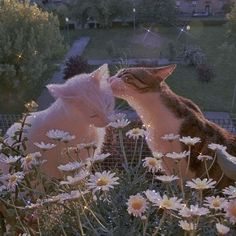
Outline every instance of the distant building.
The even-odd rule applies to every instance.
[[[202,14],[202,16],[215,15],[224,14],[224,10],[225,6],[231,3],[233,1],[229,0],[176,0],[176,5],[180,12],[180,13],[185,14],[191,14],[197,16]]]

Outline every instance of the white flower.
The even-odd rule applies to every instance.
[[[110,188],[114,188],[114,185],[118,185],[119,183],[116,181],[120,178],[116,177],[114,177],[115,175],[115,173],[111,173],[110,171],[104,171],[101,173],[102,172],[97,172],[93,175],[90,176],[89,183],[87,184],[89,189],[93,189],[93,193],[100,190],[104,191],[108,191]]]
[[[70,141],[75,139],[76,137],[77,136],[73,135],[68,134],[64,136],[61,140],[62,141],[65,143],[71,142]]]
[[[132,129],[127,132],[126,131],[126,136],[129,136],[127,137],[132,138],[136,140],[137,139],[140,137],[144,138],[146,135],[147,131],[143,129],[138,128],[134,128]]]
[[[77,145],[77,149],[79,150],[86,149],[94,148],[95,150],[97,147],[96,142],[92,142],[88,143],[81,143]]]
[[[167,157],[177,160],[178,160],[182,159],[186,157],[191,153],[189,151],[185,151],[183,152],[177,153],[175,152],[171,153],[167,153],[166,156]]]
[[[70,200],[76,200],[82,196],[88,193],[88,191],[82,191],[82,192],[78,190],[74,190],[74,191],[69,192],[71,193],[61,194],[60,193],[59,198],[60,202],[62,202]]]
[[[164,156],[163,153],[157,151],[154,151],[153,153],[152,151],[152,155],[155,157],[153,158],[160,159]]]
[[[24,179],[24,173],[22,172],[16,172],[16,173],[4,175],[2,176],[0,176],[0,180],[1,179],[3,180],[5,185],[6,185],[7,189],[11,190],[15,190],[15,188],[18,184],[20,182]]]
[[[192,181],[188,181],[186,182],[186,186],[187,186],[194,189],[202,190],[212,188],[214,188],[214,186],[216,183],[216,181],[214,181],[211,179],[208,180],[205,178],[202,180],[199,178],[195,179],[192,179]]]
[[[211,156],[199,154],[197,157],[198,160],[203,161],[212,160],[213,158]]]
[[[78,174],[73,177],[69,176],[67,176],[67,181],[62,181],[61,180],[60,185],[74,185],[85,179],[88,175],[89,176],[90,173],[88,171],[82,170],[78,173]]]
[[[55,147],[57,146],[55,144],[51,144],[51,143],[46,144],[43,142],[37,143],[39,142],[35,142],[34,145],[38,147],[44,151],[50,150],[51,149]]]
[[[195,137],[193,138],[189,136],[185,137],[183,137],[179,139],[180,141],[181,142],[189,146],[192,146],[196,144],[197,143],[201,142],[200,139],[201,138]]]
[[[105,153],[107,154],[97,154],[94,156],[86,160],[88,160],[92,162],[102,161],[107,158],[107,157],[111,155],[110,153]]]
[[[179,225],[183,230],[188,231],[193,231],[196,227],[196,225],[194,223],[190,222],[190,223],[185,220],[180,220],[179,223]]]
[[[223,235],[227,234],[230,230],[230,228],[222,224],[218,223],[216,223],[216,228],[218,233],[222,235]]]
[[[143,161],[143,166],[148,168],[148,171],[154,173],[160,171],[164,170],[163,169],[162,160],[157,159],[152,157],[146,157]]]
[[[172,175],[170,176],[164,175],[160,176],[156,176],[155,179],[157,179],[163,182],[171,182],[175,180],[179,179],[179,177]]]
[[[49,130],[46,135],[50,138],[57,141],[61,141],[63,138],[71,134],[68,134],[70,133],[61,130],[55,129],[57,130],[51,129],[53,130]]]
[[[158,207],[167,209],[172,210],[176,210],[182,208],[182,204],[181,203],[182,199],[177,199],[177,197],[173,197],[169,198],[164,194],[162,198],[158,192],[156,193],[155,191],[147,190],[145,193],[145,194],[148,199],[148,200],[152,202],[154,206],[158,206]]]
[[[236,223],[236,200],[233,200],[229,201],[225,207],[226,215],[227,218],[229,218],[230,222],[234,224]]]
[[[142,214],[146,211],[147,207],[147,203],[144,197],[142,197],[138,192],[138,194],[130,196],[127,203],[128,207],[128,213],[134,215],[136,217],[142,217]]]
[[[74,171],[82,167],[84,165],[80,162],[76,162],[78,161],[74,162],[70,162],[64,165],[60,165],[57,167],[59,170],[67,172]]]
[[[226,205],[227,204],[227,200],[225,198],[221,198],[218,196],[214,197],[216,196],[211,196],[213,197],[206,197],[204,203],[205,201],[204,206],[205,206],[211,209],[219,210],[223,209]]]
[[[27,171],[32,168],[32,164],[33,165],[35,161],[34,157],[30,154],[27,155],[27,156],[21,159],[21,166],[25,172],[26,171]]]
[[[128,119],[120,119],[122,120],[118,120],[114,122],[112,122],[108,125],[114,128],[118,128],[116,129],[120,128],[123,128],[127,126],[130,122]]]
[[[127,114],[122,113],[119,113],[115,114],[111,114],[113,115],[109,116],[109,120],[112,122],[116,122],[114,121],[125,119],[126,115]]]
[[[171,134],[167,134],[161,137],[161,139],[168,141],[170,141],[170,142],[175,140],[179,138],[179,135],[176,135],[172,133]]]
[[[159,192],[155,192],[155,190],[147,190],[144,192],[147,198],[150,202],[155,203],[160,199],[161,199],[160,193]]]
[[[7,189],[8,188],[4,185],[1,185],[0,188],[0,195],[1,193],[1,192]]]
[[[230,199],[231,198],[236,198],[236,187],[232,186],[230,186],[225,188],[224,188],[222,192],[224,193],[222,194],[228,195]]]
[[[21,157],[22,156],[9,156],[9,157],[1,155],[0,158],[0,162],[7,164],[12,164],[17,162]]]
[[[197,206],[199,205],[191,205],[190,208],[186,207],[184,207],[179,211],[179,215],[183,216],[181,217],[186,217],[186,218],[198,216],[206,215],[210,212],[209,209],[202,207]]]
[[[212,143],[208,145],[208,148],[214,151],[216,151],[218,149],[222,150],[226,150],[227,147],[219,144]]]

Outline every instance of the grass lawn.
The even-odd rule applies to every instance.
[[[200,22],[195,22],[189,25],[191,28],[187,35],[183,33],[180,35],[180,28],[174,28],[152,27],[150,32],[147,36],[144,28],[137,29],[135,35],[132,28],[117,28],[106,30],[97,29],[89,30],[78,30],[79,36],[91,36],[91,41],[83,56],[88,59],[106,59],[114,57],[131,58],[158,58],[161,52],[163,57],[168,57],[168,43],[173,42],[177,51],[185,44],[193,44],[198,45],[205,51],[209,64],[213,65],[215,74],[214,80],[209,83],[203,83],[198,80],[195,68],[179,65],[173,75],[167,81],[171,88],[178,94],[191,99],[201,107],[201,109],[211,111],[231,111],[231,107],[234,88],[236,81],[236,66],[234,66],[234,60],[225,60],[225,51],[220,48],[224,41],[224,36],[226,29],[222,26],[205,26]],[[114,48],[114,54],[108,52],[111,44]],[[236,112],[236,105],[233,111]]]

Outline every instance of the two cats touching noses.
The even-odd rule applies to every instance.
[[[51,106],[45,110],[33,113],[28,117],[26,122],[32,124],[27,129],[25,134],[28,138],[27,147],[28,152],[34,152],[39,151],[37,146],[33,143],[40,142],[49,143],[53,142],[46,136],[47,130],[57,129],[66,131],[76,136],[69,144],[75,146],[80,143],[89,143],[95,141],[98,147],[95,152],[100,153],[105,135],[105,128],[110,122],[109,117],[114,113],[114,96],[126,100],[131,107],[134,108],[147,129],[147,143],[152,152],[157,151],[164,153],[171,152],[182,152],[187,148],[177,140],[171,143],[165,141],[160,137],[171,133],[183,136],[199,137],[202,140],[192,148],[190,164],[189,178],[198,177],[202,175],[205,170],[202,162],[197,159],[199,153],[206,155],[215,155],[207,147],[209,143],[217,143],[226,146],[229,153],[236,156],[236,138],[230,133],[211,122],[205,119],[203,114],[196,104],[189,100],[175,94],[164,81],[172,74],[175,69],[176,65],[171,65],[155,68],[147,68],[143,67],[131,68],[125,68],[119,71],[113,76],[109,76],[108,66],[105,64],[90,74],[83,74],[77,75],[67,81],[63,84],[51,84],[47,86],[48,90],[55,99]],[[61,178],[61,174],[57,168],[58,165],[66,164],[68,160],[58,156],[55,148],[44,153],[43,157],[47,160],[47,164],[42,167],[44,172],[51,177]],[[234,182],[229,177],[225,176],[221,179],[221,169],[217,162],[210,171],[210,176],[216,180],[220,179],[219,188]],[[8,144],[12,143],[11,137],[21,124],[15,123],[9,129],[6,135]],[[166,174],[170,174],[173,172],[174,164],[172,160],[165,157],[166,168]],[[87,157],[87,153],[81,150],[80,157],[82,160]],[[9,171],[7,165],[0,164],[5,173]],[[181,168],[186,169],[186,159],[181,162]]]

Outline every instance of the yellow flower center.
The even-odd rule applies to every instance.
[[[157,164],[157,160],[153,158],[149,160],[148,163],[149,165],[155,167]]]
[[[17,176],[16,175],[12,175],[11,177],[10,175],[9,182],[12,183],[16,182],[17,178]]]
[[[30,155],[28,155],[25,157],[25,161],[28,163],[32,161],[33,160],[32,155],[28,154]]]
[[[139,129],[136,128],[132,130],[132,134],[134,135],[138,135],[139,133]]]
[[[212,203],[213,207],[218,208],[216,207],[220,207],[221,203],[220,203],[219,199],[214,199]]]
[[[172,206],[172,202],[168,199],[166,199],[162,201],[161,207],[166,208],[171,208]]]
[[[141,199],[134,199],[132,203],[131,204],[132,208],[135,210],[140,210],[143,206],[143,200]]]
[[[96,183],[97,186],[104,186],[108,185],[109,181],[110,180],[106,177],[102,177],[98,179]]]

